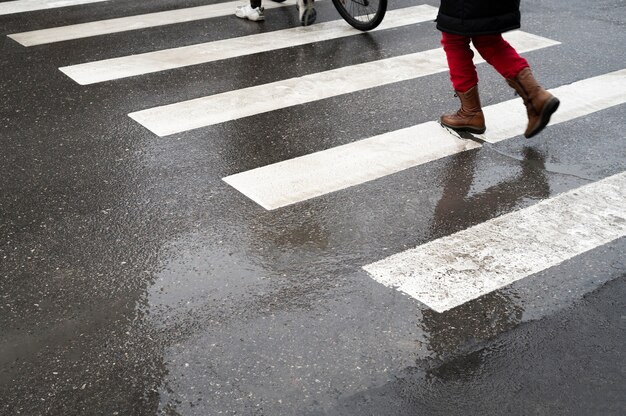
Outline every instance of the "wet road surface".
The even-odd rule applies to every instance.
[[[626,172],[625,104],[612,104],[549,127],[532,141],[519,135],[493,143],[464,137],[473,147],[269,211],[225,182],[222,178],[431,121],[457,105],[445,72],[432,71],[426,75],[159,137],[127,114],[197,98],[439,48],[439,35],[431,21],[81,86],[57,68],[130,55],[298,27],[294,5],[267,10],[262,25],[226,16],[26,47],[5,35],[86,22],[205,5],[203,1],[108,1],[1,16],[0,207],[0,414],[13,415],[383,415],[526,414],[621,415],[626,408],[625,313],[626,239],[622,236],[440,314],[416,299],[372,279],[363,266]],[[583,1],[523,2],[523,31],[560,42],[524,54],[547,89],[625,69],[626,19],[626,7],[619,0],[602,0],[590,5]],[[490,67],[478,66],[484,107],[514,99],[512,91]],[[339,19],[330,2],[317,3],[318,24]],[[399,1],[389,9],[437,3]]]

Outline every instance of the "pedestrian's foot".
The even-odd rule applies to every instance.
[[[235,13],[236,16],[243,19],[247,19],[253,21],[261,21],[265,19],[264,12],[264,7],[259,7],[253,8],[249,5],[243,5],[237,7]]]
[[[314,0],[297,0],[297,6],[299,13],[299,19],[302,25],[306,26],[310,25],[314,23],[316,19],[316,11],[314,7]]]
[[[533,137],[543,130],[548,124],[553,113],[556,112],[561,102],[555,97],[548,93],[550,97],[545,103],[540,111],[538,119],[534,125],[529,131],[525,132],[525,137],[529,138]]]

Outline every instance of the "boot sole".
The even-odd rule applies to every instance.
[[[458,132],[468,132],[478,134],[482,134],[486,131],[486,127],[481,129],[470,126],[452,126],[445,123],[440,120],[440,124],[443,126]]]
[[[544,106],[540,115],[540,120],[537,126],[530,132],[524,136],[529,139],[533,137],[542,131],[548,124],[550,120],[552,114],[556,112],[560,104],[560,102],[556,97],[552,97]]]

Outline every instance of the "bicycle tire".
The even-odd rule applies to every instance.
[[[344,20],[356,29],[363,31],[371,30],[377,27],[382,21],[387,10],[387,0],[332,0],[335,7]]]

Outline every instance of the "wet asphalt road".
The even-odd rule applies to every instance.
[[[159,138],[126,116],[130,111],[437,47],[440,39],[433,22],[81,87],[56,69],[62,66],[292,27],[298,23],[294,8],[268,11],[264,24],[241,21],[232,16],[26,48],[7,38],[6,34],[81,22],[208,4],[204,1],[149,1],[113,0],[106,2],[0,17],[0,97],[0,415],[622,415],[626,413],[626,241],[624,237],[442,314],[371,279],[361,266],[626,170],[626,108],[623,104],[552,127],[532,141],[519,137],[439,160],[345,190],[272,211],[265,210],[220,180],[226,176],[434,119],[455,106],[446,73],[442,73]],[[561,45],[525,54],[544,86],[551,88],[626,67],[626,3],[619,0],[586,1],[523,1],[523,30],[560,41]],[[480,66],[483,105],[512,99],[512,92],[492,69]],[[319,22],[338,18],[330,2],[317,6]],[[391,8],[438,1],[398,1]]]

